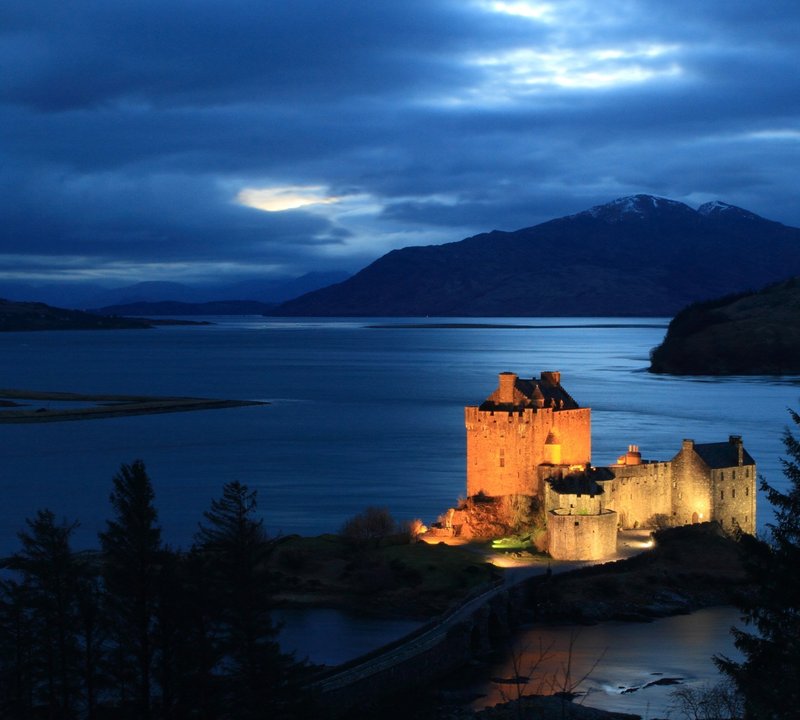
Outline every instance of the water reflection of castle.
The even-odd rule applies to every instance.
[[[465,407],[467,438],[467,492],[470,497],[482,494],[488,496],[523,495],[538,496],[545,509],[549,553],[559,559],[598,559],[615,553],[617,528],[627,529],[667,524],[682,525],[716,519],[725,530],[755,531],[756,497],[756,466],[739,436],[731,435],[728,441],[702,444],[685,439],[679,452],[669,461],[645,461],[634,444],[613,466],[591,467],[591,409],[580,407],[561,385],[559,372],[542,372],[539,379],[524,380],[509,371],[499,374],[499,386],[479,407]]]

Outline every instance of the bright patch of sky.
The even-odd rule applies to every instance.
[[[511,99],[518,94],[524,94],[533,90],[555,87],[574,89],[604,89],[615,86],[643,83],[653,79],[675,77],[682,73],[678,63],[670,58],[678,48],[672,46],[651,45],[626,48],[601,48],[589,50],[566,48],[552,48],[544,49],[520,48],[498,55],[480,57],[474,60],[475,65],[488,69],[487,80],[479,94],[490,97]]]
[[[800,141],[800,130],[788,129],[772,129],[768,130],[755,131],[749,134],[749,137],[756,140],[766,140],[770,141],[774,140],[781,141]]]
[[[492,11],[539,21],[553,21],[555,13],[553,5],[549,3],[537,2],[525,2],[519,1],[511,2],[493,1],[484,4]]]
[[[243,188],[236,196],[237,202],[245,206],[268,212],[279,212],[317,205],[326,205],[339,202],[342,198],[325,194],[324,186],[287,186],[283,187],[251,188]]]

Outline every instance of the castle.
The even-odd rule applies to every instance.
[[[686,438],[677,454],[669,461],[643,461],[637,446],[631,445],[613,466],[595,468],[591,464],[591,409],[581,408],[562,386],[560,372],[542,372],[539,379],[524,380],[509,371],[499,374],[499,387],[479,406],[465,407],[467,439],[467,495],[496,497],[515,495],[537,496],[546,516],[548,552],[556,559],[599,559],[615,555],[617,530],[664,525],[680,525],[715,520],[725,529],[754,533],[756,524],[756,466],[739,436],[732,435],[727,442],[697,443]]]

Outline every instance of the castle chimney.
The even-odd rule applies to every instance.
[[[561,374],[560,371],[542,371],[541,374],[541,381],[546,384],[553,386],[557,386],[560,385],[560,378]]]
[[[499,374],[499,395],[498,402],[501,404],[513,404],[514,400],[514,394],[515,384],[518,376],[516,374],[509,372],[504,372]]]
[[[682,449],[685,450],[693,450],[694,448],[694,440],[692,439],[683,439],[682,444]]]
[[[737,451],[737,461],[739,466],[743,466],[743,443],[741,435],[729,435],[729,443],[735,446]]]
[[[628,450],[625,457],[625,465],[641,465],[641,454],[637,445],[629,445]]]

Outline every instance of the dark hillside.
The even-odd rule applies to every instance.
[[[42,303],[22,302],[13,302],[0,299],[0,331],[66,330],[105,329],[138,329],[152,327],[146,321],[116,317],[103,317],[90,313],[53,307]]]
[[[677,314],[670,324],[664,342],[652,351],[650,371],[658,373],[723,375],[734,374],[800,374],[800,278],[796,278],[769,286],[758,292],[743,293],[689,306]]]
[[[686,304],[772,282],[790,274],[800,274],[800,229],[788,227],[723,203],[710,203],[695,210],[679,202],[639,195],[514,232],[494,231],[444,245],[406,248],[390,252],[345,282],[316,291],[277,306],[274,315],[331,316],[671,316]]]

